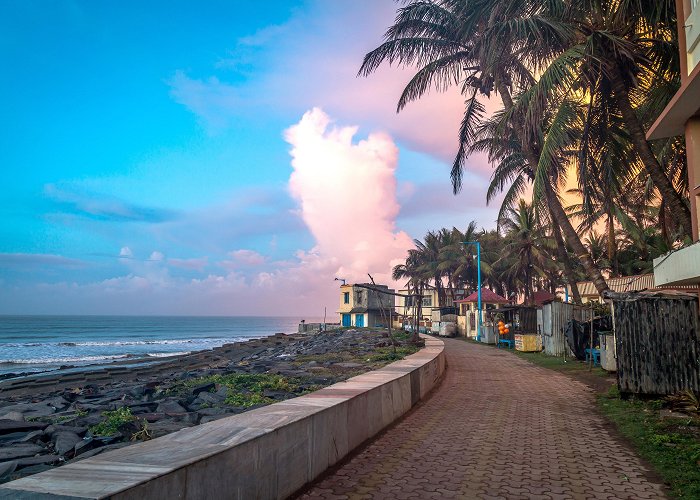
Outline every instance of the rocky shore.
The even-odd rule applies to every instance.
[[[276,335],[272,337],[224,346],[210,350],[139,365],[120,363],[76,371],[56,372],[0,381],[0,482],[5,482],[128,445],[132,442],[154,438],[182,429],[304,394],[384,365],[418,350],[403,335],[395,336],[393,346],[385,330],[340,330],[311,335]]]

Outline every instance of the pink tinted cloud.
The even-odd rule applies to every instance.
[[[394,227],[399,211],[395,174],[399,151],[390,136],[376,132],[360,140],[356,140],[357,127],[334,125],[327,114],[316,108],[304,114],[300,121],[286,130],[285,138],[290,145],[292,171],[289,180],[289,191],[298,204],[298,213],[316,240],[312,249],[297,251],[293,259],[274,261],[253,250],[241,249],[228,253],[229,258],[217,264],[227,270],[188,279],[169,273],[171,266],[205,271],[206,259],[170,259],[160,254],[147,260],[138,260],[127,246],[120,253],[131,258],[120,260],[127,269],[126,275],[90,283],[51,283],[0,290],[0,314],[7,310],[22,311],[31,296],[35,313],[152,314],[208,314],[297,315],[301,317],[322,317],[325,308],[330,321],[335,320],[339,297],[337,277],[357,282],[366,282],[370,272],[378,283],[390,283],[391,267],[401,262],[413,244],[410,236]]]
[[[301,216],[316,240],[315,250],[322,261],[333,261],[337,266],[336,273],[351,281],[365,281],[369,272],[387,280],[393,264],[404,258],[408,249],[412,247],[411,237],[395,228],[395,220],[400,208],[396,198],[396,181],[395,174],[398,158],[398,149],[390,137],[382,133],[372,133],[365,139],[353,142],[357,127],[331,125],[331,118],[318,107],[304,114],[300,122],[286,130],[285,138],[292,146],[291,152],[293,172],[289,184],[290,193],[299,202]]]
[[[266,263],[267,258],[261,254],[253,250],[245,249],[238,249],[240,250],[233,251],[228,254],[230,258],[219,263],[221,267],[231,270],[244,268],[257,267]]]

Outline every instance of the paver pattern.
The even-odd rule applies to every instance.
[[[663,485],[649,481],[645,476],[648,471],[634,454],[609,432],[602,417],[595,412],[593,394],[587,386],[556,372],[535,366],[506,352],[449,338],[446,342],[447,369],[444,381],[429,399],[334,472],[300,496],[304,499],[341,499],[378,498],[387,499],[468,498],[491,499],[635,499],[666,498]]]

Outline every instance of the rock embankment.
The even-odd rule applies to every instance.
[[[12,480],[124,446],[134,441],[154,438],[182,429],[304,394],[384,365],[418,348],[404,344],[394,349],[385,332],[365,329],[331,331],[311,336],[277,334],[273,337],[218,348],[143,366],[127,367],[117,364],[63,375],[59,373],[0,382],[0,483]]]

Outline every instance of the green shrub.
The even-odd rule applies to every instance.
[[[101,414],[106,418],[101,422],[89,428],[90,432],[95,436],[111,436],[116,434],[119,432],[119,428],[128,423],[133,422],[137,419],[131,412],[130,408],[126,407],[122,407],[112,411],[105,411]]]

